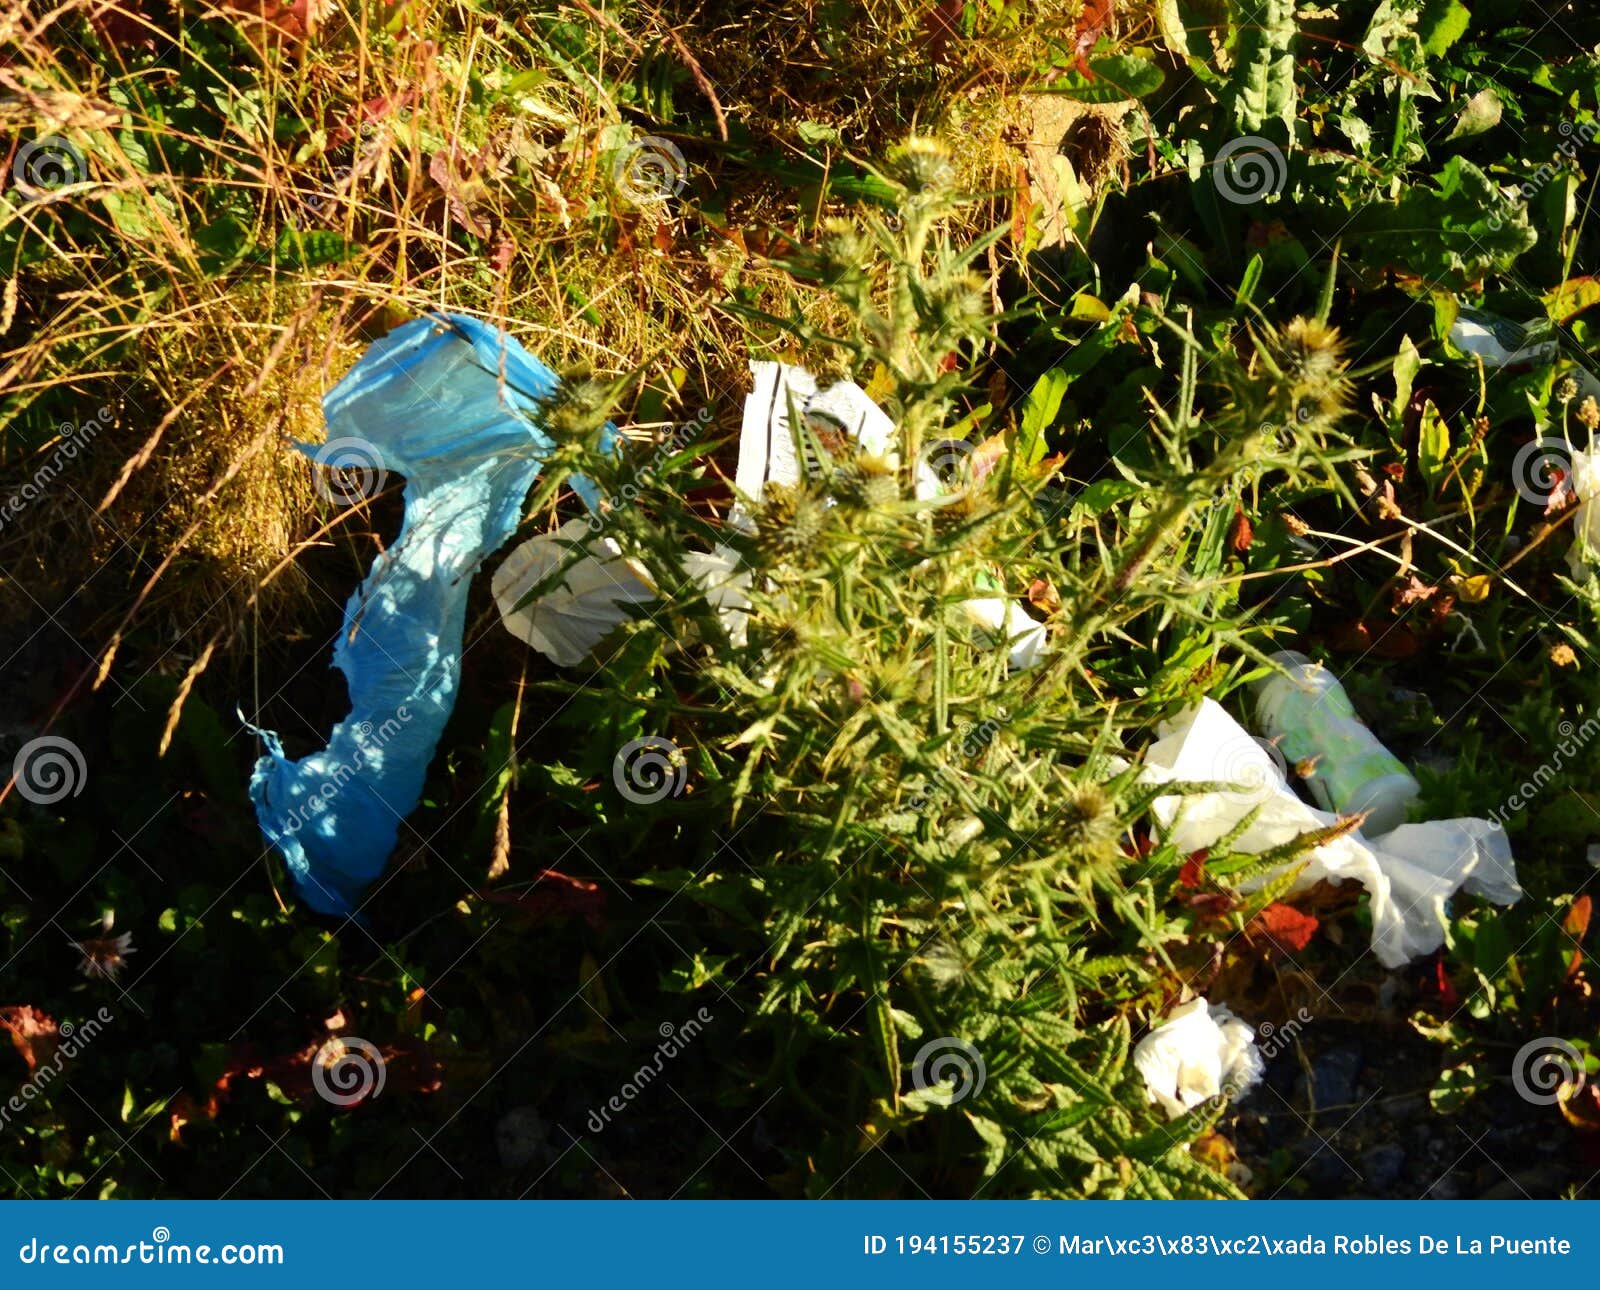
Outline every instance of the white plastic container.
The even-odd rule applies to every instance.
[[[1365,834],[1378,837],[1406,822],[1407,811],[1420,792],[1420,785],[1404,766],[1357,717],[1347,694],[1331,672],[1298,652],[1284,651],[1270,657],[1283,671],[1255,683],[1257,725],[1274,741],[1290,763],[1310,768],[1304,779],[1323,809],[1343,815],[1366,813]]]

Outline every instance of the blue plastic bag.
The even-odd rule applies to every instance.
[[[291,762],[274,732],[258,731],[267,748],[252,774],[250,792],[263,834],[283,854],[298,894],[321,914],[347,914],[383,870],[394,848],[401,822],[417,806],[429,766],[458,691],[467,592],[479,564],[515,532],[524,500],[554,444],[533,422],[540,402],[558,387],[554,373],[505,333],[470,317],[440,314],[408,323],[374,344],[323,400],[329,439],[364,440],[383,469],[405,477],[403,526],[396,544],[381,556],[348,602],[332,662],[346,677],[353,710],[334,727],[325,750]],[[309,456],[318,445],[298,445]]]

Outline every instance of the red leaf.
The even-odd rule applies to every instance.
[[[1199,886],[1203,879],[1205,867],[1209,854],[1208,849],[1199,849],[1190,854],[1181,867],[1178,881],[1181,886],[1191,888]]]
[[[1234,524],[1229,544],[1235,552],[1242,555],[1247,553],[1253,541],[1253,526],[1241,507],[1236,506]]]
[[[1444,961],[1441,959],[1436,962],[1436,984],[1441,1001],[1446,1008],[1453,1009],[1459,1008],[1461,1002],[1460,997],[1449,975]]]
[[[56,1022],[45,1013],[29,1005],[0,1007],[0,1026],[9,1032],[13,1044],[31,1072],[42,1062],[53,1059],[58,1043],[58,1027]]]
[[[1589,928],[1592,910],[1592,897],[1586,894],[1576,898],[1563,921],[1563,929],[1572,939],[1576,946],[1568,967],[1567,974],[1568,979],[1576,975],[1583,962],[1584,954],[1581,944]]]
[[[1094,78],[1086,57],[1110,24],[1113,16],[1114,0],[1085,0],[1079,14],[1075,40],[1074,55],[1077,68],[1085,77]]]
[[[1251,924],[1251,930],[1268,938],[1280,949],[1286,952],[1303,952],[1320,925],[1317,918],[1281,902],[1274,902],[1261,911]]]

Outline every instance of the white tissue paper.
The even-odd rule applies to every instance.
[[[1573,540],[1567,554],[1569,569],[1574,579],[1582,581],[1587,579],[1592,559],[1600,558],[1600,489],[1600,455],[1587,454],[1580,450],[1573,450],[1571,457],[1571,471],[1570,486],[1580,503],[1573,517]]]
[[[593,534],[587,520],[577,519],[562,525],[556,532],[533,537],[513,550],[495,573],[491,586],[506,629],[560,666],[572,668],[583,664],[612,631],[633,616],[628,607],[657,599],[658,591],[641,565],[622,558],[616,542]],[[750,573],[741,568],[738,553],[721,544],[708,553],[685,552],[680,560],[685,573],[699,586],[734,646],[747,643]],[[574,545],[587,548],[565,573],[562,583],[518,608],[530,590],[571,559]]]
[[[1133,1063],[1144,1079],[1152,1102],[1159,1103],[1172,1119],[1209,1099],[1225,1092],[1231,1098],[1241,1097],[1258,1083],[1264,1071],[1264,1059],[1255,1046],[1253,1029],[1223,1005],[1213,1005],[1201,996],[1175,1009],[1168,1018],[1142,1039],[1133,1052]]]
[[[581,664],[604,638],[632,616],[627,607],[656,599],[656,592],[639,566],[621,558],[620,548],[610,538],[596,538],[585,518],[565,522],[556,532],[535,536],[512,550],[493,575],[491,588],[507,630],[564,668]],[[572,558],[575,545],[587,549],[565,573],[562,582],[526,605],[518,605],[531,590]]]
[[[1499,904],[1512,904],[1522,895],[1505,831],[1487,820],[1468,818],[1404,825],[1370,839],[1355,831],[1312,849],[1294,888],[1299,891],[1321,881],[1359,881],[1371,895],[1374,952],[1385,967],[1394,968],[1439,949],[1444,941],[1447,901],[1460,888]],[[1340,817],[1313,808],[1294,795],[1274,758],[1215,702],[1207,699],[1159,729],[1160,739],[1147,751],[1144,777],[1148,782],[1203,781],[1239,785],[1236,791],[1159,798],[1152,809],[1168,836],[1182,853],[1210,847],[1259,806],[1259,814],[1233,845],[1241,850],[1259,851],[1281,844],[1306,831],[1336,823]]]

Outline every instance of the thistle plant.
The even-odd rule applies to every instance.
[[[1222,1109],[1210,1103],[1171,1125],[1153,1110],[1127,1060],[1131,1027],[1180,986],[1173,955],[1201,933],[1170,897],[1180,856],[1132,845],[1152,795],[1127,765],[1157,717],[1240,674],[1256,629],[1223,574],[1227,516],[1245,491],[1306,484],[1335,456],[1343,365],[1336,337],[1319,324],[1240,331],[1217,349],[1130,297],[1104,325],[1156,334],[1179,356],[1177,389],[1151,392],[1155,468],[1117,505],[1091,508],[1038,427],[1031,437],[974,399],[968,382],[997,325],[973,265],[985,246],[953,246],[944,227],[960,201],[937,142],[911,140],[881,170],[899,198],[896,214],[831,221],[790,270],[834,293],[849,324],[838,336],[789,322],[818,372],[843,363],[880,401],[900,431],[893,460],[872,457],[794,416],[811,470],[753,500],[753,527],[715,526],[685,501],[707,477],[705,453],[684,453],[633,506],[606,513],[607,531],[659,586],[662,599],[628,627],[596,677],[565,688],[562,715],[594,750],[579,772],[607,780],[612,752],[640,734],[668,738],[687,759],[688,791],[649,808],[607,807],[603,837],[622,874],[672,907],[669,955],[717,970],[679,970],[686,987],[733,996],[747,1019],[723,1097],[782,1087],[808,1136],[788,1146],[809,1194],[877,1194],[902,1188],[905,1173],[949,1194],[1220,1194],[1231,1186],[1185,1150]],[[716,542],[736,550],[751,581],[741,645],[682,569],[682,553]],[[938,492],[917,484],[929,444],[966,441]],[[625,459],[576,447],[572,461],[607,491],[629,470]],[[1007,657],[1015,608],[1044,644],[1032,667]],[[1175,641],[1188,669],[1152,663],[1136,676],[1128,658],[1161,659]]]

